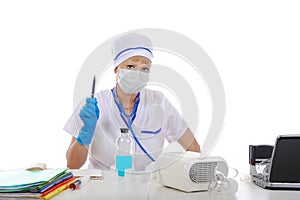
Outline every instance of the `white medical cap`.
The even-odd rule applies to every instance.
[[[134,33],[129,33],[115,40],[112,49],[114,60],[114,67],[116,67],[121,63],[127,59],[134,56],[142,56],[147,58],[151,61],[153,57],[152,50],[152,44],[149,38],[145,36]]]

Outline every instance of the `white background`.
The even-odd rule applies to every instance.
[[[224,157],[232,167],[238,168],[241,173],[248,173],[248,144],[273,144],[277,135],[300,133],[300,97],[299,93],[300,41],[300,7],[296,1],[202,1],[112,1],[101,2],[95,1],[13,1],[0,2],[0,90],[1,94],[0,115],[0,169],[16,169],[34,162],[45,162],[50,167],[66,166],[65,154],[71,139],[62,129],[73,109],[73,94],[75,82],[81,66],[90,53],[104,41],[120,33],[140,28],[160,28],[172,30],[181,33],[198,43],[208,54],[215,64],[224,84],[226,99],[226,118],[221,137],[213,153]]]

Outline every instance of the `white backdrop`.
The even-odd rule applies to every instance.
[[[226,101],[226,118],[221,138],[213,152],[214,155],[222,156],[228,161],[229,165],[238,169],[243,173],[248,173],[248,144],[273,144],[277,135],[281,134],[300,133],[300,97],[299,93],[300,41],[300,13],[297,1],[184,1],[166,1],[156,0],[144,2],[138,1],[107,1],[103,3],[92,1],[27,1],[0,1],[0,86],[1,95],[0,114],[0,169],[15,169],[33,162],[45,162],[50,167],[66,166],[65,154],[71,139],[62,129],[72,110],[74,85],[81,66],[87,57],[96,47],[109,38],[123,32],[141,28],[160,28],[172,30],[183,34],[195,41],[206,51],[217,67],[225,87]]]

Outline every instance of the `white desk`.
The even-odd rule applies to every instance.
[[[240,181],[238,181],[239,185],[239,190],[234,196],[225,196],[227,197],[214,195],[209,196],[208,192],[199,192],[187,193],[162,186],[158,182],[158,177],[149,182],[147,177],[142,177],[140,174],[134,181],[132,177],[118,177],[114,171],[103,171],[104,179],[102,180],[93,180],[78,190],[74,191],[70,190],[66,190],[53,198],[55,200],[67,200],[98,199],[110,199],[133,200],[154,199],[158,200],[160,199],[164,200],[169,199],[173,200],[177,199],[182,200],[192,199],[199,200],[222,200],[226,199],[231,200],[295,200],[300,200],[300,191],[265,190],[253,184]]]

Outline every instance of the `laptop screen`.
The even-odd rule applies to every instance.
[[[277,138],[275,146],[272,157],[272,162],[270,172],[270,182],[293,183],[300,183],[300,135],[288,135],[284,136],[284,135]]]

